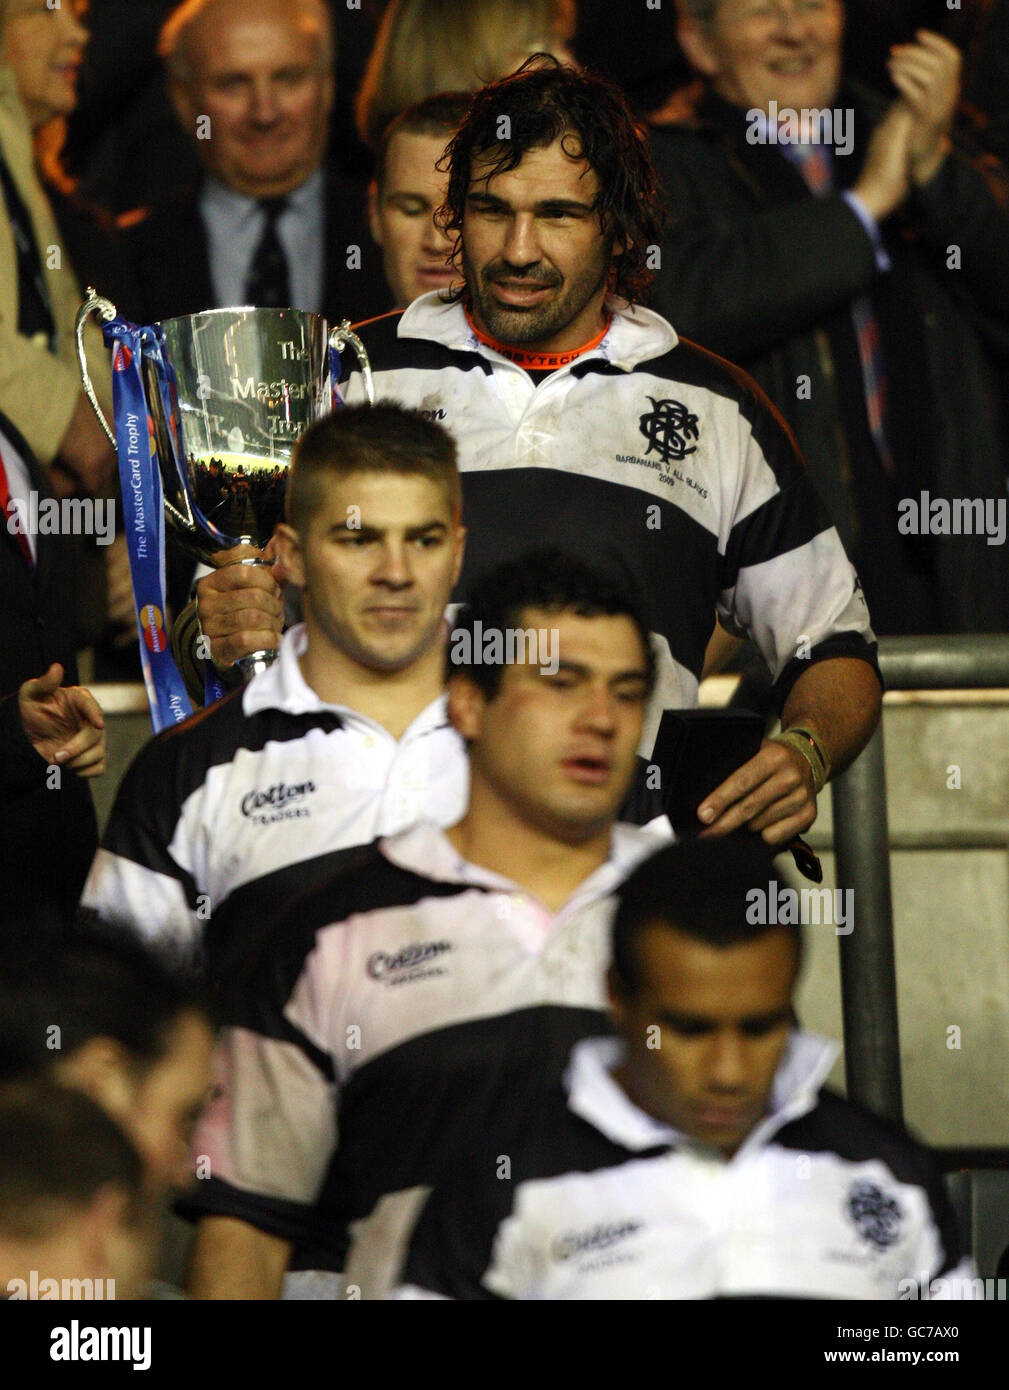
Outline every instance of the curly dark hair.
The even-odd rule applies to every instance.
[[[648,265],[649,249],[660,242],[665,223],[663,200],[643,128],[637,125],[620,89],[599,74],[566,66],[550,54],[533,54],[515,72],[481,89],[437,167],[450,175],[446,200],[436,215],[440,226],[460,241],[466,200],[470,187],[473,163],[491,153],[490,177],[516,168],[529,150],[550,146],[556,139],[572,135],[578,143],[569,152],[584,157],[597,176],[601,187],[595,206],[603,233],[624,241],[626,250],[616,258],[615,292],[633,304],[643,299],[655,273]],[[502,118],[507,118],[511,137],[501,140]]]

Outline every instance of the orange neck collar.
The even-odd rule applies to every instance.
[[[478,340],[515,363],[529,370],[552,370],[568,365],[583,354],[596,348],[603,340],[610,328],[612,316],[607,314],[604,326],[592,339],[577,348],[561,352],[540,352],[522,347],[503,343],[480,330],[473,321],[470,311],[466,310],[467,321]]]

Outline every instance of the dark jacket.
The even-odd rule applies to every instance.
[[[894,269],[880,275],[871,238],[839,192],[816,198],[778,148],[748,142],[746,114],[700,88],[675,125],[652,132],[653,153],[672,213],[652,303],[685,336],[744,366],[762,385],[796,432],[808,468],[861,572],[878,631],[988,631],[1009,629],[1009,546],[987,545],[985,537],[901,538],[897,531],[897,501],[925,490],[938,497],[1005,499],[1009,446],[1003,372],[1009,348],[1009,200],[1003,171],[953,152],[935,178],[881,229]],[[898,466],[892,484],[883,476],[868,435],[851,307],[855,298],[870,293],[881,331],[889,384],[888,427]],[[855,110],[854,151],[834,159],[839,191],[857,181],[871,130],[886,108],[878,99],[853,87],[836,101]],[[960,270],[946,266],[952,245],[960,248]]]
[[[0,853],[3,857],[0,930],[30,919],[41,922],[48,914],[69,915],[76,905],[97,846],[97,825],[88,782],[62,769],[59,788],[53,787],[46,763],[28,741],[20,721],[16,691],[25,680],[42,675],[55,660],[64,665],[64,685],[77,684],[76,651],[78,642],[74,628],[75,537],[39,534],[36,570],[29,571],[15,537],[0,517]],[[32,487],[47,498],[51,494],[40,469],[26,444],[7,419],[0,414],[0,448],[4,437],[12,441],[30,470]]]
[[[198,195],[193,191],[162,207],[153,208],[131,225],[123,225],[124,262],[121,280],[107,292],[122,313],[133,322],[146,324],[215,307],[205,229],[199,212]],[[386,311],[391,306],[381,267],[380,253],[369,236],[364,218],[365,197],[363,187],[327,170],[323,312],[332,324],[348,317],[354,323]],[[360,246],[361,266],[356,270],[347,268],[347,247]]]

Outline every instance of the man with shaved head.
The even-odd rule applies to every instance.
[[[384,294],[369,295],[361,262],[364,191],[326,167],[325,158],[334,93],[332,24],[324,0],[189,0],[173,13],[161,33],[160,52],[166,63],[171,100],[181,125],[192,140],[204,172],[199,188],[144,216],[128,233],[130,302],[119,306],[143,323],[235,303],[324,312],[329,319],[362,318],[384,305]],[[377,255],[371,251],[377,275],[381,274]]]

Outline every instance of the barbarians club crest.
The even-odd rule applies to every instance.
[[[879,1186],[866,1180],[852,1184],[846,1199],[846,1212],[854,1223],[860,1236],[879,1250],[885,1250],[899,1239],[900,1226],[904,1213],[895,1199],[885,1194]]]
[[[657,400],[649,396],[654,409],[639,418],[639,430],[648,442],[646,457],[654,451],[658,454],[664,464],[681,460],[696,450],[697,444],[689,442],[699,440],[698,416],[692,413],[680,402],[670,399]]]

